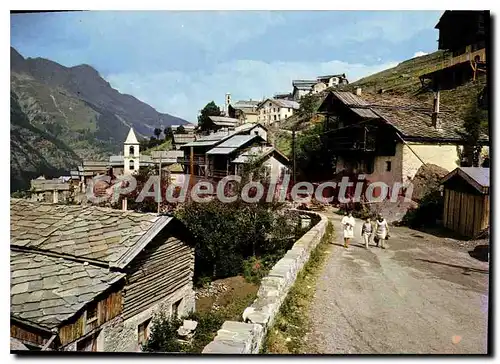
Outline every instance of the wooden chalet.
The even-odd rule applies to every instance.
[[[10,207],[11,221],[10,263],[11,273],[10,291],[11,303],[11,319],[10,334],[13,342],[18,342],[31,350],[86,351],[104,351],[119,352],[140,351],[141,346],[147,339],[153,315],[161,310],[174,316],[186,314],[194,309],[194,292],[192,286],[194,263],[194,252],[188,231],[180,222],[169,216],[108,209],[91,206],[59,205],[29,202],[25,200],[11,199]],[[18,350],[21,346],[17,345],[12,350]]]
[[[475,80],[479,73],[486,73],[487,55],[486,53],[489,30],[489,22],[490,16],[489,11],[445,11],[435,28],[439,30],[439,35],[438,48],[444,51],[442,61],[424,74],[420,76],[421,84],[436,90],[453,88],[466,82],[471,79]]]
[[[444,201],[443,222],[444,226],[466,237],[472,238],[476,236],[483,230],[489,226],[490,206],[490,177],[489,168],[475,167],[458,167],[443,178],[441,183],[444,187]]]

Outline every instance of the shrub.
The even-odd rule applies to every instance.
[[[434,226],[438,220],[442,218],[444,200],[439,190],[435,190],[422,198],[417,208],[408,210],[401,222],[401,224],[413,228],[418,228],[424,226]]]
[[[217,200],[200,203],[190,202],[176,210],[176,216],[189,228],[196,240],[195,251],[195,277],[203,277],[222,278],[239,274],[242,270],[244,260],[252,256],[263,256],[285,251],[296,235],[296,224],[299,218],[294,214],[280,214],[277,205],[262,203],[246,203],[239,201],[232,203],[223,203]]]
[[[182,326],[182,319],[169,318],[165,313],[161,312],[154,316],[151,324],[152,326],[150,334],[146,344],[143,345],[142,350],[148,352],[181,352],[186,350],[187,348],[177,340],[177,331],[180,326]]]

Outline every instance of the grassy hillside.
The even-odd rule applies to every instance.
[[[357,87],[361,87],[363,93],[375,93],[382,89],[387,93],[405,97],[425,103],[431,103],[434,96],[432,92],[422,90],[419,76],[429,72],[437,65],[441,64],[444,58],[442,50],[431,54],[415,58],[402,62],[397,66],[380,72],[359,80],[349,85],[345,90],[353,90]],[[440,93],[440,104],[442,108],[456,112],[458,116],[463,118],[471,107],[477,102],[479,94],[485,87],[487,82],[485,73],[479,73],[477,79],[451,90],[442,90]]]

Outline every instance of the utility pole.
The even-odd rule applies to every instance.
[[[293,166],[292,181],[292,185],[295,185],[296,179],[296,129],[294,128],[292,132],[292,144],[293,162]]]
[[[194,173],[194,149],[192,145],[190,148],[190,175],[189,186],[191,187],[193,182],[192,181]]]
[[[160,152],[159,170],[159,194],[160,198],[158,202],[158,214],[160,213],[160,209],[162,196],[161,194],[162,190],[161,188],[162,178],[162,152]]]

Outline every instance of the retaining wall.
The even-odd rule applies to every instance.
[[[204,354],[258,354],[260,350],[267,331],[272,325],[277,314],[290,289],[293,285],[299,273],[309,258],[311,253],[325,235],[328,219],[321,214],[309,212],[306,213],[320,216],[320,221],[299,239],[281,260],[277,262],[267,276],[263,278],[256,298],[252,304],[244,310],[242,317],[244,322],[228,321],[224,322],[213,341],[206,346],[202,352]]]

